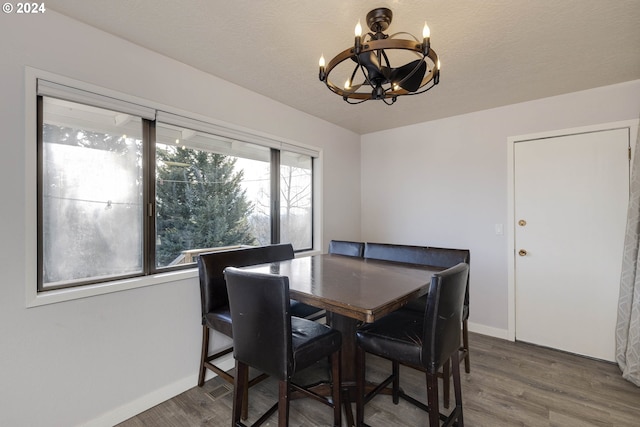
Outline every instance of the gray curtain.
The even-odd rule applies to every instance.
[[[640,272],[638,268],[640,264],[640,128],[635,145],[635,151],[633,163],[631,167],[631,181],[629,205],[620,290],[616,331],[616,359],[621,370],[624,378],[640,387]]]

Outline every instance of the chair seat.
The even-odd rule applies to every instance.
[[[203,318],[206,326],[212,329],[220,332],[232,338],[231,316],[229,306],[222,306],[224,307],[219,307],[205,314]]]
[[[317,322],[305,319],[295,317],[291,317],[292,337],[292,345],[293,359],[295,364],[294,371],[298,371],[307,367],[313,364],[323,357],[328,356],[340,349],[342,341],[340,332]]]
[[[403,364],[411,366],[419,366],[421,362],[422,342],[424,334],[424,317],[416,312],[406,310],[394,312],[373,323],[365,325],[357,331],[358,344],[367,352],[375,354],[385,358],[394,359]]]
[[[206,326],[222,333],[232,338],[231,316],[229,306],[222,306],[224,307],[219,307],[205,314],[204,319]],[[320,310],[316,307],[312,306],[292,300],[291,303],[291,312],[292,316],[304,318],[316,313]]]

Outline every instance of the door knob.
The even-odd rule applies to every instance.
[[[523,249],[520,249],[518,253],[521,256],[525,256],[527,255],[527,251]]]
[[[522,219],[518,221],[518,225],[520,226],[524,226],[526,225],[526,221]]]

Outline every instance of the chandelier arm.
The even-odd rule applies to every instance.
[[[399,35],[407,35],[411,37],[414,40],[419,43],[421,43],[420,40],[410,33],[406,32],[398,32],[388,36],[389,39],[392,39]]]
[[[371,42],[369,41],[375,40],[375,34],[371,32],[368,32],[363,36],[362,41],[364,43]],[[369,38],[367,39],[364,38],[367,36],[369,36]]]
[[[339,87],[332,83],[326,84],[330,90],[340,96],[344,97],[346,96],[352,99],[368,100],[371,96],[371,93],[353,92],[345,91],[343,88]],[[358,85],[358,89],[359,87],[362,85]]]
[[[357,63],[351,75],[350,82],[352,85],[354,81],[354,79],[358,70],[361,66],[358,64]]]
[[[349,104],[354,105],[363,103],[370,99],[371,98],[367,98],[361,99],[356,102],[353,102],[349,100],[353,98],[346,97],[348,96],[343,96],[343,100]]]
[[[387,97],[383,98],[382,99],[383,103],[384,103],[389,106],[394,104],[397,98],[398,97],[394,96],[389,99],[391,99],[390,103],[388,100],[387,102]]]
[[[386,64],[388,68],[391,68],[391,66],[387,55],[385,50],[381,50],[382,54],[383,58],[384,57]]]

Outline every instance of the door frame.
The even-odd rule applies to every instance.
[[[526,141],[602,131],[617,129],[629,129],[631,153],[633,159],[635,148],[635,142],[638,136],[638,128],[640,124],[640,119],[634,119],[587,126],[514,136],[507,138],[507,222],[506,228],[507,242],[507,280],[508,322],[507,339],[514,342],[516,338],[516,321],[515,266],[516,259],[515,248],[515,177],[515,164],[514,149],[516,143]]]

